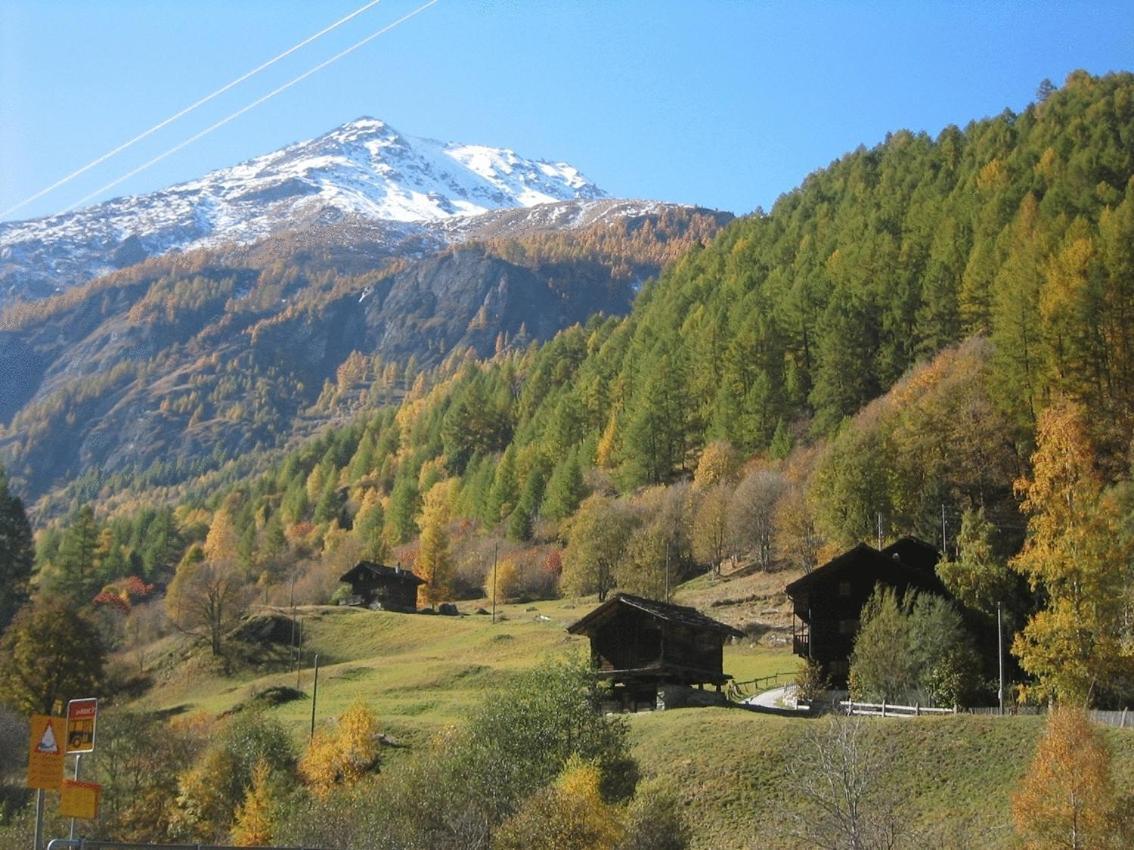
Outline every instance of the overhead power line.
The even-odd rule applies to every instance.
[[[136,144],[261,72],[290,55],[334,30],[381,2],[381,0],[371,0],[362,6],[319,31],[212,92],[202,97],[186,107],[56,181],[56,182],[0,213],[0,218],[6,218],[12,213],[35,201]]]
[[[429,0],[410,12],[294,78],[195,134],[113,181],[86,195],[65,209],[64,212],[70,212],[127,180],[137,175],[170,156],[227,124],[323,69],[404,23],[439,2],[439,0]]]

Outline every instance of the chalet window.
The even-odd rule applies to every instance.
[[[711,652],[717,648],[719,638],[714,635],[705,633],[698,633],[695,637],[695,643],[696,649],[700,652]]]
[[[853,635],[857,633],[860,623],[858,619],[845,619],[839,621],[839,633],[843,635]]]
[[[850,597],[852,586],[850,581],[840,581],[838,587],[838,595],[841,597]]]

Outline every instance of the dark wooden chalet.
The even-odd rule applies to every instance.
[[[692,608],[660,602],[620,592],[569,627],[569,633],[586,635],[590,638],[592,663],[603,677],[610,681],[615,691],[615,699],[625,707],[634,706],[643,701],[653,702],[665,686],[703,689],[706,684],[715,685],[718,692],[731,677],[723,672],[723,644],[730,637],[744,637],[742,632],[702,614]]]
[[[819,662],[834,684],[845,684],[849,668],[849,662],[863,606],[880,583],[903,593],[910,588],[943,596],[948,595],[934,571],[940,554],[932,545],[908,536],[880,550],[863,543],[856,546],[787,586],[786,592],[793,604],[793,650],[798,655]]]
[[[417,611],[417,587],[425,582],[411,571],[365,561],[361,561],[341,577],[339,581],[352,585],[353,604],[393,611]]]

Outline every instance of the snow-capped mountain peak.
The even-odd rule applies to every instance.
[[[410,224],[559,201],[600,199],[607,195],[569,164],[527,159],[508,149],[441,142],[405,136],[384,121],[363,116],[320,136],[153,193],[118,198],[75,212],[26,221],[0,224],[0,282],[18,296],[35,297],[153,254],[221,244],[253,242],[282,229],[292,229],[308,221],[327,222],[346,217]]]

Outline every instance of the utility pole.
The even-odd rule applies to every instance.
[[[998,693],[999,715],[1004,715],[1004,669],[1001,602],[997,601],[998,653],[999,682]]]
[[[666,603],[670,603],[670,544],[667,540],[666,546],[665,569],[665,599]]]
[[[941,505],[941,519],[942,541],[942,556],[947,558],[947,545],[946,522],[945,506],[943,502]]]
[[[294,597],[294,590],[296,579],[296,573],[293,571],[290,584],[290,593],[289,606],[291,610],[291,639],[290,644],[294,662],[296,666],[297,683],[296,690],[300,690],[301,668],[301,653],[297,637],[297,618]]]
[[[877,528],[878,548],[880,551],[883,547],[882,520],[881,512],[877,512]]]
[[[302,669],[302,655],[303,631],[301,625],[298,630],[298,637],[295,652],[296,650],[295,661],[296,665],[297,681],[296,690],[300,690],[300,686]]]
[[[310,738],[313,739],[315,728],[318,680],[319,662],[319,655],[315,653],[314,660],[314,672],[313,683],[312,706],[310,732]]]
[[[494,553],[492,581],[492,614],[491,623],[494,625],[496,621],[496,600],[498,549],[499,545],[497,541],[494,546]]]

